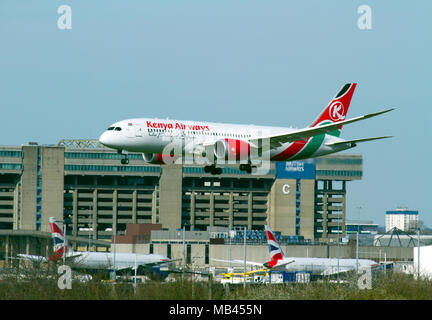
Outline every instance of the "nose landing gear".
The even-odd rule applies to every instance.
[[[218,175],[222,174],[222,168],[218,167],[214,166],[216,165],[212,165],[210,166],[206,166],[204,167],[204,171],[207,173],[211,173],[213,175]]]
[[[124,157],[125,158],[121,159],[121,163],[122,165],[126,165],[129,164],[128,153],[128,151],[126,150],[121,150],[123,151],[119,151],[118,153],[123,155]]]

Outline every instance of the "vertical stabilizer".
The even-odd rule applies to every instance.
[[[325,108],[323,110],[311,126],[312,127],[319,126],[324,124],[335,123],[345,120],[352,97],[357,84],[358,83],[346,83],[341,89]],[[342,126],[340,126],[339,129],[331,133],[331,134],[335,136],[339,136]]]
[[[266,235],[267,239],[267,242],[269,246],[270,255],[270,259],[271,261],[278,260],[285,258],[285,256],[279,244],[276,239],[274,234],[270,227],[266,225],[265,228]]]
[[[66,253],[71,251],[71,245],[66,242],[66,246],[65,243],[65,238],[63,232],[58,223],[54,217],[50,217],[49,219],[50,229],[52,234],[53,246],[53,251],[54,253],[48,258],[52,261],[55,261],[60,260],[63,256],[65,252],[67,252]]]

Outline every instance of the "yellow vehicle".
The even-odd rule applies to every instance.
[[[262,283],[269,274],[267,269],[257,269],[259,270],[254,270],[246,272],[246,282],[253,283]],[[244,281],[244,273],[238,273],[233,272],[229,273],[223,273],[219,274],[224,277],[221,279],[221,283],[243,283]]]

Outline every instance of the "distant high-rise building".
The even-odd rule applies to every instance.
[[[403,231],[416,230],[418,226],[418,210],[410,210],[407,208],[398,208],[394,210],[386,211],[386,233],[395,227]]]

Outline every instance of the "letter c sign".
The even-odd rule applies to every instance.
[[[284,184],[282,187],[282,192],[285,194],[289,194],[290,192],[290,186],[288,184]]]

